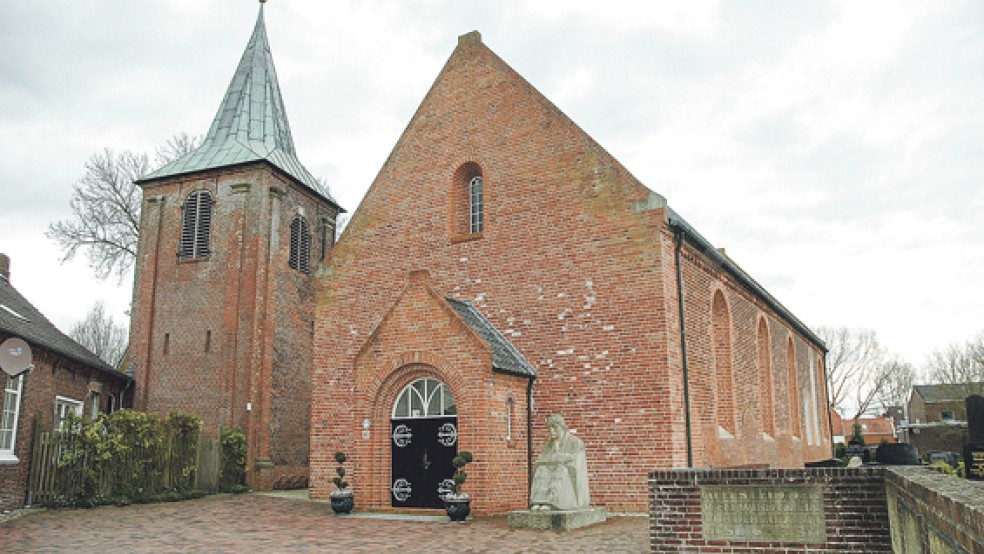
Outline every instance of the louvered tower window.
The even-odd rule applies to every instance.
[[[183,212],[183,220],[179,252],[178,256],[182,259],[193,259],[207,257],[210,253],[210,231],[213,199],[208,191],[200,190],[192,193],[184,203]]]
[[[296,216],[292,221],[290,227],[290,248],[288,264],[290,268],[298,270],[304,273],[309,273],[310,247],[311,238],[308,224],[302,216]]]
[[[472,178],[469,183],[470,213],[470,233],[481,233],[483,230],[483,180],[481,175]]]

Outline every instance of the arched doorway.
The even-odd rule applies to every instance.
[[[443,508],[442,495],[450,491],[451,479],[454,469],[451,462],[457,452],[457,410],[452,393],[442,382],[432,378],[420,378],[407,385],[398,395],[393,407],[391,418],[391,503],[392,507],[415,508]]]

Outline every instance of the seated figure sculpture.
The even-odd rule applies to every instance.
[[[550,437],[536,461],[531,490],[531,510],[574,510],[588,507],[590,500],[588,484],[586,456],[584,443],[569,431],[562,416],[554,414],[547,418]]]

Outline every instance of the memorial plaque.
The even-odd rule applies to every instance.
[[[967,479],[976,480],[984,480],[984,445],[968,444],[964,448],[965,475]]]
[[[709,485],[701,487],[701,503],[703,539],[744,542],[771,542],[826,543],[826,538],[822,488],[818,485],[762,486],[736,486]]]

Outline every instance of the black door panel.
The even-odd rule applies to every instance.
[[[415,419],[396,419],[391,421],[391,445],[392,459],[391,498],[393,507],[428,508],[443,508],[442,495],[450,491],[451,477],[454,471],[451,461],[457,452],[457,417],[452,417]]]

